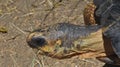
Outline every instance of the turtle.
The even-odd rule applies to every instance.
[[[89,47],[90,42],[89,41],[89,36],[90,38],[94,38],[96,37],[91,37],[91,34],[96,33],[94,34],[101,33],[101,32],[97,32],[101,29],[99,28],[102,28],[102,33],[103,37],[105,53],[107,55],[98,57],[96,58],[106,63],[116,65],[120,65],[119,44],[120,37],[119,35],[120,31],[119,11],[119,0],[105,0],[107,1],[101,0],[94,0],[95,5],[93,4],[91,4],[90,8],[91,10],[91,5],[94,12],[92,12],[88,14],[84,13],[85,24],[91,26],[82,26],[70,24],[65,23],[59,24],[54,25],[47,28],[48,29],[44,28],[43,29],[34,31],[28,36],[27,41],[30,47],[32,47],[34,49],[38,48],[37,49],[41,51],[38,53],[43,54],[49,56],[60,58],[67,57],[74,55],[77,53],[79,54],[86,53],[91,51],[90,49],[85,49],[91,47],[91,44]],[[65,35],[65,39],[64,37],[58,37],[58,39],[54,40],[54,36],[56,39],[56,34],[61,36],[61,34],[65,34],[65,30],[66,30],[68,34],[67,37]],[[48,34],[49,34],[53,35],[53,39],[50,39],[51,41],[48,40],[47,43],[45,39]],[[71,32],[75,31],[78,33],[74,34],[72,34],[71,33]],[[88,11],[87,8],[83,11],[89,12],[89,9]],[[56,33],[52,34],[51,34],[52,32],[50,31],[54,31]],[[96,50],[92,50],[92,53],[93,52],[97,51]],[[69,35],[73,36],[72,38],[70,37],[69,36]],[[85,47],[85,44],[84,43],[88,43]],[[93,18],[91,22],[91,19],[89,17]],[[47,36],[47,37],[51,38],[51,36]],[[46,46],[46,44],[49,45],[51,46]],[[94,14],[94,16],[92,15],[91,17],[91,14]],[[39,37],[42,37],[42,39],[40,38],[39,40]],[[39,44],[34,44],[38,42]],[[59,30],[61,29],[61,33]],[[99,36],[101,34],[97,35]],[[78,38],[76,37],[77,35],[78,37]],[[66,38],[67,38],[69,39],[67,40]],[[96,47],[93,48],[96,49]],[[63,29],[64,28],[65,28],[67,29]],[[47,34],[43,34],[44,33],[45,33]],[[86,35],[81,35],[84,34]],[[76,45],[77,42],[77,47]],[[96,5],[96,9],[95,7]],[[77,34],[79,33],[79,35]],[[75,35],[74,37],[73,35]],[[102,48],[101,50],[103,50]],[[58,32],[59,31],[59,34]],[[41,44],[43,45],[40,45]]]
[[[93,18],[96,22],[94,24],[89,22],[86,23],[86,25],[92,25],[97,24],[102,26],[102,31],[104,32],[102,32],[104,44],[104,48],[105,50],[106,56],[97,57],[97,59],[108,64],[116,65],[120,65],[120,4],[119,6],[120,1],[118,0],[94,0],[94,5],[95,3],[96,8],[94,12],[94,16]]]
[[[89,3],[85,8],[83,13],[85,22],[86,25],[83,26],[79,25],[72,24],[68,23],[59,23],[47,26],[48,27],[45,27],[35,30],[28,35],[27,40],[28,45],[34,49],[36,49],[38,50],[38,54],[43,55],[44,55],[60,59],[67,58],[77,55],[80,55],[81,58],[90,58],[102,56],[105,56],[103,45],[102,34],[101,26],[100,25],[96,25],[95,18],[94,20],[94,15],[95,5],[93,3]],[[87,24],[86,24],[87,23],[89,22],[89,24],[93,24],[88,26]]]

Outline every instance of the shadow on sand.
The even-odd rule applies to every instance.
[[[110,64],[106,64],[102,67],[120,67],[120,65],[114,65]]]

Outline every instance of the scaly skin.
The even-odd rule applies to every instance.
[[[83,13],[84,19],[85,24],[88,25],[95,25],[96,23],[94,16],[94,12],[96,8],[96,6],[92,3],[88,3],[90,4],[87,4],[85,8]]]
[[[97,36],[99,31],[99,33],[101,32],[100,28],[101,27],[97,25],[89,26],[83,26],[75,25],[67,23],[57,23],[59,24],[52,25],[46,28],[44,28],[40,30],[35,31],[28,36],[27,41],[29,45],[30,46],[36,49],[36,47],[39,51],[39,53],[45,55],[57,58],[62,58],[74,56],[74,55],[79,54],[93,53],[91,56],[97,54],[99,54],[105,51],[104,50],[103,48],[98,48],[103,46],[99,44],[97,46],[96,43],[102,42],[102,37],[101,35]],[[43,38],[45,41],[44,45],[40,43],[37,43],[37,41],[32,40],[36,38],[36,39],[41,38]],[[41,42],[40,39],[39,42]]]

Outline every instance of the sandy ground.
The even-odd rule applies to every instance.
[[[6,29],[7,33],[4,33],[0,32],[0,67],[103,67],[104,65],[104,63],[100,62],[94,58],[90,59],[80,59],[78,56],[67,59],[65,59],[61,60],[44,56],[40,55],[41,56],[37,57],[35,52],[28,46],[26,42],[26,38],[28,34],[28,33],[24,31],[31,31],[40,27],[41,26],[49,25],[57,23],[61,23],[65,22],[70,23],[82,25],[84,24],[83,19],[83,10],[86,4],[92,1],[93,0],[62,0],[59,2],[60,0],[0,0],[0,28],[4,28],[3,27]]]

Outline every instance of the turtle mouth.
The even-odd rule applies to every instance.
[[[47,47],[42,47],[38,52],[38,54],[43,55],[44,55],[55,58],[60,59],[69,58],[73,56],[81,54],[82,53],[77,50],[72,49],[63,47],[56,46],[55,45],[53,49],[49,48],[47,50],[48,45]]]

